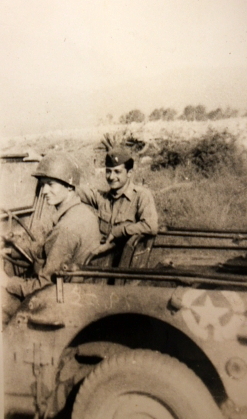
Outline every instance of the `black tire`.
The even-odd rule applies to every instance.
[[[81,386],[76,398],[71,419],[142,419],[146,418],[153,419],[222,419],[221,413],[208,390],[197,376],[185,365],[181,363],[175,358],[148,350],[136,350],[125,352],[103,361],[92,371]]]

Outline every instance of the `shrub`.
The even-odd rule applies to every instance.
[[[188,153],[190,149],[189,142],[185,141],[177,141],[166,139],[159,139],[160,143],[160,150],[153,158],[153,162],[151,166],[151,171],[155,171],[159,170],[163,168],[171,168],[175,169],[178,165],[186,165],[188,158]]]
[[[223,114],[224,116],[222,117],[227,118],[234,118],[238,116],[238,110],[234,109],[230,108],[232,107],[227,107],[224,112]]]
[[[150,114],[149,119],[150,121],[161,120],[165,120],[167,121],[174,120],[177,113],[177,111],[171,108],[163,109],[165,108],[159,108],[161,109],[156,109]]]
[[[139,138],[134,137],[132,133],[130,133],[130,135],[128,137],[124,138],[122,142],[125,146],[130,147],[132,151],[137,152],[142,151],[145,146],[146,143],[142,140],[138,139]]]
[[[141,111],[136,109],[129,112],[128,113],[121,116],[119,121],[120,121],[121,124],[129,124],[133,122],[141,123],[142,122],[145,120],[145,116]]]
[[[174,169],[182,165],[186,177],[193,178],[200,176],[209,179],[212,175],[221,173],[224,171],[229,171],[234,174],[238,175],[244,173],[246,169],[245,155],[241,151],[237,145],[237,141],[234,135],[226,131],[222,132],[218,132],[210,129],[206,134],[199,138],[195,138],[188,141],[163,140],[160,144],[160,151],[153,156],[153,162],[150,170],[155,171],[171,167]]]
[[[202,138],[192,149],[190,153],[190,159],[197,172],[199,172],[205,177],[210,177],[212,174],[222,172],[223,168],[236,173],[243,168],[243,163],[236,144],[236,138],[231,134],[226,131],[221,133],[210,130]]]
[[[213,120],[218,120],[223,118],[223,112],[221,108],[217,108],[217,109],[210,111],[207,115],[208,119]]]
[[[184,109],[181,119],[184,119],[188,121],[192,121],[196,120],[198,121],[202,121],[207,119],[206,109],[203,105],[191,106],[193,105],[189,105],[184,108]]]
[[[161,155],[157,156],[157,157],[153,162],[151,166],[151,171],[156,171],[161,169],[161,167],[166,168],[172,167],[174,169],[180,164],[181,164],[183,159],[180,153],[174,151],[168,150],[164,150]]]
[[[220,108],[218,108],[209,112],[207,115],[207,118],[213,120],[225,119],[230,118],[234,118],[238,116],[238,110],[228,107],[224,110],[223,110]]]
[[[160,120],[161,118],[161,113],[163,110],[163,108],[159,109],[154,109],[149,116],[149,120],[152,121]]]
[[[195,107],[195,119],[199,121],[202,121],[207,119],[206,114],[206,109],[203,105],[199,105]]]

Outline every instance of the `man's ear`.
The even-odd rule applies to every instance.
[[[127,173],[128,178],[130,178],[131,177],[133,173],[133,169],[130,169]]]

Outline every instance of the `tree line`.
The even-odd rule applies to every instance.
[[[129,124],[133,122],[141,123],[147,120],[152,121],[156,121],[160,120],[167,121],[180,120],[195,121],[216,120],[229,118],[233,118],[239,116],[247,116],[247,113],[240,115],[239,111],[230,107],[224,109],[220,107],[217,108],[208,112],[205,106],[198,104],[200,105],[194,106],[190,105],[186,106],[180,115],[175,109],[170,107],[164,109],[163,107],[154,109],[147,118],[145,114],[141,110],[137,109],[132,110],[120,116],[119,123],[124,124]],[[107,116],[108,122],[112,122],[113,116],[109,114]]]

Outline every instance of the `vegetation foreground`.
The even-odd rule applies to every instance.
[[[106,143],[119,144],[129,148],[136,161],[134,180],[139,183],[146,184],[152,189],[158,208],[161,226],[167,225],[178,228],[218,229],[247,230],[247,117],[212,121],[152,121],[145,123],[117,124],[101,125],[92,129],[57,132],[9,139],[2,148],[2,153],[24,152],[33,149],[40,153],[45,153],[51,149],[61,149],[72,153],[79,163],[82,170],[84,181],[98,187],[106,187],[102,175],[105,150],[102,140]]]

